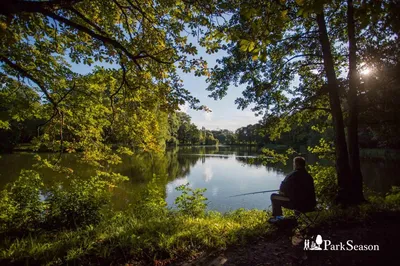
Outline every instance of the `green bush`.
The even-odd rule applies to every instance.
[[[1,191],[0,200],[0,228],[2,232],[7,231],[28,231],[33,230],[43,222],[46,207],[46,203],[41,198],[41,192],[43,188],[43,183],[39,175],[33,171],[22,170],[18,179],[4,190]]]
[[[49,205],[46,222],[46,226],[53,228],[63,227],[68,228],[75,228],[86,225],[95,224],[101,220],[102,215],[101,210],[104,205],[108,202],[109,198],[106,191],[106,183],[97,177],[93,177],[88,180],[72,180],[70,185],[66,188],[61,185],[54,186],[48,191],[46,201]]]
[[[399,206],[400,204],[400,187],[396,186],[393,186],[390,192],[386,195],[385,199],[387,203],[388,204],[394,206]]]
[[[331,166],[326,166],[316,163],[316,164],[308,166],[308,170],[314,181],[316,195],[318,203],[324,205],[330,205],[333,203],[336,196],[338,187],[337,184],[337,180],[335,167]]]
[[[334,149],[333,143],[322,138],[321,138],[318,145],[311,147],[307,148],[310,152],[317,155],[319,159],[326,163],[326,165],[318,163],[318,162],[313,165],[308,166],[309,173],[313,176],[317,199],[319,203],[325,206],[330,206],[335,200],[338,190],[336,170],[332,163],[335,162]]]
[[[384,209],[398,209],[400,205],[400,187],[396,186],[393,186],[389,192],[383,197],[378,195],[371,195],[368,199],[370,202],[376,206],[379,206],[379,208]]]
[[[203,196],[206,189],[193,189],[189,187],[189,182],[176,188],[177,191],[181,191],[183,193],[175,199],[175,203],[180,213],[186,215],[190,215],[196,217],[204,216],[207,205],[206,202],[207,198]]]
[[[152,179],[147,185],[145,190],[144,189],[140,195],[140,199],[138,203],[134,207],[136,215],[139,215],[143,217],[154,216],[165,215],[167,211],[167,204],[165,200],[165,192],[162,184],[159,183],[155,174]]]
[[[165,200],[165,189],[156,177],[147,184],[147,188],[141,193],[141,200],[138,204],[119,212],[114,211],[110,204],[106,205],[108,200],[106,189],[108,184],[102,178],[94,177],[89,180],[73,179],[68,187],[54,186],[45,190],[39,176],[33,171],[23,171],[19,180],[8,189],[1,192],[0,217],[3,232],[11,227],[17,230],[22,230],[24,226],[29,225],[31,229],[30,234],[15,236],[6,236],[0,240],[0,263],[5,262],[43,265],[88,264],[92,262],[105,264],[125,262],[135,260],[147,261],[164,260],[163,263],[173,259],[191,256],[210,249],[224,248],[228,245],[245,241],[251,237],[273,232],[276,228],[266,222],[272,213],[259,210],[250,210],[240,209],[225,213],[206,211],[207,204],[204,195],[205,189],[193,189],[186,184],[176,188],[183,193],[176,199],[177,210],[168,209]],[[335,206],[322,211],[317,223],[332,223],[355,221],[366,218],[370,212],[389,208],[394,209],[400,207],[400,188],[395,188],[385,197],[376,197],[371,203],[344,210]],[[335,185],[334,168],[313,166],[310,171],[315,176],[318,197],[335,194],[320,182],[331,182],[331,188]],[[40,195],[46,190],[46,197],[41,199]],[[107,212],[103,212],[104,206],[109,207]],[[42,227],[32,227],[39,223]]]
[[[247,210],[241,209],[224,214],[212,211],[206,212],[206,206],[204,194],[205,189],[191,189],[188,184],[178,187],[182,194],[177,200],[178,211],[169,209],[165,202],[165,191],[155,177],[143,192],[141,203],[123,211],[115,212],[110,208],[109,215],[99,216],[103,200],[103,182],[94,178],[87,182],[75,181],[68,187],[51,188],[52,195],[48,195],[45,200],[47,208],[44,222],[52,222],[53,228],[42,228],[17,238],[6,237],[0,241],[0,260],[16,263],[22,262],[33,264],[60,265],[72,263],[87,264],[91,257],[102,263],[108,264],[112,261],[135,259],[144,260],[152,259],[161,260],[193,255],[199,252],[212,248],[223,248],[230,244],[245,240],[249,237],[262,234],[271,230],[267,222],[268,216],[263,210]]]
[[[102,209],[109,199],[106,187],[106,182],[102,181],[97,177],[86,180],[73,179],[68,187],[60,185],[55,185],[49,188],[45,188],[40,176],[34,171],[22,170],[18,179],[0,193],[0,232],[14,232],[23,233],[27,231],[34,231],[40,228],[44,229],[73,228],[97,223],[101,220],[102,214]]]

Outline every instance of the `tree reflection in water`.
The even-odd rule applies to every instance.
[[[127,205],[134,204],[143,197],[143,191],[150,188],[158,190],[171,205],[176,194],[175,187],[190,182],[196,188],[207,188],[206,196],[212,201],[211,205],[217,208],[223,204],[232,208],[246,206],[258,206],[265,207],[269,202],[254,205],[257,200],[264,202],[269,195],[261,195],[259,199],[252,197],[240,199],[236,202],[227,199],[230,195],[250,192],[260,190],[275,189],[283,177],[292,170],[292,165],[289,161],[286,165],[280,164],[270,164],[266,166],[257,158],[257,147],[235,146],[185,146],[166,150],[164,154],[157,155],[146,153],[138,153],[132,156],[125,156],[122,163],[111,168],[117,172],[128,177],[129,181],[124,182],[117,187],[111,188],[114,206],[123,210]],[[363,160],[362,168],[367,186],[379,192],[386,192],[393,185],[400,185],[390,173],[399,171],[399,166],[396,162]],[[60,174],[47,169],[39,169],[39,171],[46,185],[50,185],[56,182],[63,182],[66,188],[71,178],[87,178],[95,175],[96,171],[95,167],[80,162],[75,154],[63,154],[62,165],[73,168],[75,174],[66,180],[65,174]],[[0,159],[0,188],[17,179],[22,168],[26,168],[34,163],[33,155],[28,153],[16,153],[14,154],[4,154]],[[41,154],[42,158],[49,159],[59,154]]]

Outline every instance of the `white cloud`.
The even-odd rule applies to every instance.
[[[186,113],[188,113],[189,107],[189,103],[185,102],[183,105],[179,105],[180,111]]]
[[[206,182],[212,181],[211,180],[213,176],[213,171],[211,167],[212,166],[207,166],[206,164],[206,166],[203,173],[203,177],[205,181]]]
[[[203,113],[204,117],[204,119],[207,121],[212,121],[213,115],[213,113],[212,112],[208,112],[204,111],[204,115]]]
[[[171,193],[176,190],[174,189],[179,186],[184,185],[188,183],[189,183],[188,177],[184,177],[184,178],[175,179],[175,180],[167,184],[167,192],[169,193]],[[192,187],[193,184],[189,184],[189,187]]]

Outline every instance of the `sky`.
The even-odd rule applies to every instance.
[[[206,77],[197,77],[192,73],[183,73],[182,71],[178,71],[186,89],[190,91],[192,95],[200,100],[200,105],[205,105],[213,112],[197,111],[189,108],[188,104],[180,106],[181,111],[185,112],[191,116],[192,122],[200,128],[204,127],[209,130],[226,129],[234,131],[241,127],[256,123],[260,120],[260,117],[256,117],[250,108],[243,110],[239,110],[234,102],[237,98],[241,96],[245,86],[234,87],[233,85],[229,87],[227,95],[222,100],[215,100],[209,97],[210,92],[206,90],[208,85],[206,82]],[[226,53],[222,51],[211,55],[206,53],[204,48],[200,47],[196,39],[189,36],[188,41],[193,43],[198,49],[197,58],[202,57],[206,60],[210,68],[214,67],[218,58],[222,58]],[[92,71],[96,64],[91,66],[69,62],[72,66],[73,71],[82,74],[86,74]],[[102,63],[100,65],[107,68],[116,66]]]
[[[209,97],[210,92],[206,90],[208,85],[206,82],[206,77],[197,77],[192,73],[185,73],[179,72],[184,84],[185,88],[189,90],[191,94],[200,100],[200,104],[205,105],[212,110],[212,112],[198,111],[189,109],[187,104],[181,107],[181,110],[189,114],[192,118],[192,122],[200,128],[204,126],[206,128],[211,130],[220,129],[236,130],[241,127],[256,123],[260,120],[260,117],[256,117],[250,109],[241,110],[237,109],[235,102],[236,98],[240,97],[245,87],[243,86],[236,87],[232,85],[229,88],[227,95],[221,100],[215,100]],[[220,52],[210,55],[205,52],[205,49],[197,45],[198,51],[197,57],[203,57],[207,62],[210,68],[214,67],[218,58],[222,58],[225,54],[224,52]],[[189,38],[189,41],[193,41],[194,45],[197,41]]]

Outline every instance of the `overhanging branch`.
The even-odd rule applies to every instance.
[[[137,59],[142,58],[142,56],[136,56],[134,55],[125,48],[122,44],[115,40],[109,37],[99,34],[88,28],[84,26],[74,22],[66,18],[47,10],[42,10],[39,12],[46,16],[50,17],[62,23],[78,30],[86,33],[92,37],[103,42],[105,44],[109,44],[113,46],[113,47],[122,51],[129,58],[136,64],[140,71],[142,69],[139,64],[138,65]]]
[[[39,12],[44,9],[51,10],[56,10],[70,7],[84,0],[61,0],[39,1],[26,1],[4,0],[0,0],[0,14],[8,16],[11,15],[25,12],[32,13]]]
[[[45,95],[47,99],[54,107],[55,108],[57,108],[57,103],[54,101],[45,87],[41,82],[29,73],[24,69],[18,65],[19,64],[14,63],[6,57],[2,55],[0,55],[0,60],[19,73],[23,76],[29,79],[34,82]]]
[[[107,35],[100,27],[87,18],[81,13],[73,7],[72,6],[68,8],[69,10],[80,18],[85,22],[91,26],[95,29],[100,33],[103,35]]]
[[[299,107],[294,109],[296,110],[300,110],[298,111],[306,110],[317,111],[319,110],[327,112],[331,112],[331,109],[327,108],[318,107],[308,106],[303,106],[305,107]]]

